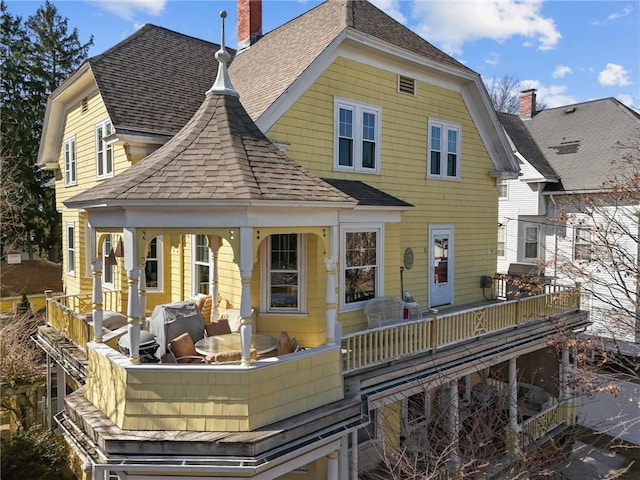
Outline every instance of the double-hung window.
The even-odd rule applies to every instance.
[[[162,236],[159,236],[152,239],[149,245],[148,253],[145,262],[145,271],[146,289],[149,291],[162,291]]]
[[[64,141],[63,147],[64,155],[64,178],[65,186],[69,186],[76,185],[76,159],[75,138],[71,138]]]
[[[103,259],[103,282],[105,287],[112,289],[114,288],[114,266],[112,263],[110,255],[113,247],[113,239],[111,233],[105,237],[103,245],[103,249],[102,253]]]
[[[342,99],[335,99],[335,136],[334,169],[341,170],[376,173],[380,171],[380,136],[381,110],[377,107],[358,103]]]
[[[539,260],[539,227],[534,225],[528,225],[524,227],[524,260]]]
[[[430,120],[428,126],[429,130],[428,141],[429,148],[428,169],[428,176],[436,178],[455,180],[460,179],[460,158],[461,126],[438,121]]]
[[[109,177],[113,175],[113,146],[103,139],[113,133],[111,121],[107,120],[96,125],[95,133],[96,139],[96,173],[98,179]]]
[[[574,227],[574,244],[573,259],[576,261],[591,261],[591,230],[587,227]]]
[[[67,274],[75,277],[75,240],[74,236],[75,232],[75,227],[73,223],[68,223],[66,227],[67,229]]]
[[[372,227],[368,228],[358,227],[344,227],[342,235],[341,262],[343,266],[341,273],[341,300],[342,308],[348,309],[361,307],[365,301],[377,297],[380,290],[382,250],[382,227]]]
[[[506,225],[498,225],[497,252],[497,257],[505,257],[506,247],[506,239],[507,229]]]
[[[206,235],[199,235],[192,237],[194,239],[193,246],[193,294],[209,294],[210,278],[209,280],[210,264],[210,260],[209,247]]]
[[[306,255],[305,250],[306,239],[305,235],[295,234],[273,234],[267,240],[267,248],[263,250],[263,260],[265,267],[263,280],[266,287],[263,291],[263,304],[266,305],[266,310],[272,312],[280,312],[303,313],[306,309],[305,291],[304,286],[306,281],[305,264]]]

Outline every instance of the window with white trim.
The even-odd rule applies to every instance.
[[[306,312],[306,236],[301,234],[273,234],[266,241],[266,248],[262,249],[263,279],[263,310],[270,312],[279,312],[302,313]]]
[[[67,223],[66,227],[67,231],[67,274],[75,277],[75,227],[74,223]]]
[[[162,291],[162,254],[163,250],[162,245],[162,236],[159,236],[152,239],[149,245],[147,256],[145,262],[145,269],[146,291]]]
[[[574,227],[574,240],[573,259],[576,261],[590,261],[592,257],[591,255],[592,247],[591,229],[587,227]]]
[[[341,272],[341,306],[346,309],[360,308],[366,301],[379,295],[381,287],[382,237],[382,227],[345,227],[342,231],[341,265],[343,266]]]
[[[430,120],[428,123],[429,132],[428,139],[429,150],[428,167],[428,177],[456,180],[460,178],[460,156],[461,126],[438,121]]]
[[[64,176],[65,186],[71,186],[76,185],[76,158],[75,137],[65,140],[63,145],[64,159]]]
[[[528,225],[524,227],[524,260],[539,260],[539,227],[535,225]]]
[[[110,234],[105,237],[103,244],[102,254],[103,258],[103,283],[106,288],[114,289],[114,265],[112,265],[110,256],[113,246],[113,238],[111,234]]]
[[[113,147],[103,139],[113,133],[111,121],[106,120],[96,125],[95,130],[96,134],[96,174],[98,179],[110,177],[113,175]]]
[[[498,225],[497,251],[496,252],[498,257],[505,257],[506,245],[506,237],[507,229],[506,225]]]
[[[508,197],[508,180],[503,178],[498,178],[496,181],[496,185],[498,189],[498,193],[499,199],[507,199]]]
[[[193,286],[192,290],[193,295],[202,294],[208,295],[210,288],[210,254],[207,236],[199,234],[192,237],[193,241]]]
[[[335,124],[334,149],[334,169],[341,170],[376,173],[380,171],[380,138],[381,108],[341,99],[334,99],[334,120]]]

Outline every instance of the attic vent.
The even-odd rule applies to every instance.
[[[88,104],[88,100],[86,97],[82,99],[81,104],[81,111],[82,113],[86,113],[87,112],[89,107]]]
[[[415,95],[415,79],[406,76],[398,75],[398,91],[401,93],[405,93]]]
[[[576,107],[574,106],[572,107],[570,107],[565,110],[566,115],[567,114],[574,113],[576,111]]]

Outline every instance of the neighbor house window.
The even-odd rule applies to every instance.
[[[76,159],[75,138],[72,138],[65,141],[63,146],[64,154],[64,177],[65,185],[68,186],[76,185]]]
[[[209,294],[210,284],[209,276],[210,266],[210,260],[209,247],[206,235],[194,235],[193,254],[193,273],[194,277],[193,286],[193,294]]]
[[[263,302],[266,306],[266,311],[277,312],[305,312],[306,306],[304,291],[305,279],[305,261],[306,255],[305,250],[306,236],[297,234],[274,234],[267,239],[267,246],[263,254],[263,260],[265,267],[264,282],[265,286]]]
[[[73,223],[68,223],[67,226],[67,273],[72,276],[75,276],[75,227]]]
[[[381,110],[377,107],[357,103],[346,100],[336,99],[335,104],[335,155],[334,168],[344,170],[363,172],[380,172],[380,124]]]
[[[587,227],[574,227],[574,244],[573,259],[577,261],[591,261],[591,230]]]
[[[110,234],[105,237],[103,245],[103,249],[102,253],[103,259],[103,280],[104,286],[109,288],[113,288],[114,280],[114,265],[112,265],[110,256],[113,246],[113,238],[111,234]]]
[[[506,241],[506,225],[498,225],[497,251],[496,252],[498,257],[505,257]]]
[[[162,288],[161,279],[162,281],[162,237],[160,236],[152,239],[149,245],[148,253],[145,262],[145,269],[146,289],[149,291],[160,291]]]
[[[505,179],[499,178],[501,179],[497,179],[496,183],[498,190],[498,194],[500,199],[504,199],[508,198],[508,183],[507,179]]]
[[[524,232],[524,260],[537,260],[539,257],[539,227],[530,225],[525,227]]]
[[[361,306],[365,301],[377,297],[380,290],[382,249],[381,228],[377,227],[368,229],[358,228],[345,228],[342,235],[341,262],[343,266],[341,274],[342,294],[341,300],[342,306],[347,308],[351,307],[356,308]]]
[[[112,145],[106,142],[103,138],[113,134],[111,121],[107,120],[95,126],[96,128],[96,160],[97,178],[105,178],[113,175],[113,152]]]
[[[459,179],[460,175],[460,142],[461,130],[460,126],[445,123],[437,121],[429,121],[429,137],[428,142],[429,148],[428,171],[428,176],[445,179]]]

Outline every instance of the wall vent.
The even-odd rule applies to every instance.
[[[88,104],[88,100],[86,96],[85,98],[82,99],[81,104],[81,111],[82,113],[86,113],[87,112],[89,108]]]
[[[401,75],[398,75],[398,92],[403,93],[412,94],[410,95],[415,95],[416,86],[415,85],[415,79]]]

